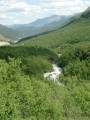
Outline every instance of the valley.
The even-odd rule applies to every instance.
[[[89,120],[90,118],[90,7],[87,10],[77,16],[72,17],[68,16],[69,17],[61,16],[63,17],[58,16],[54,16],[44,19],[40,19],[35,22],[30,26],[27,24],[21,25],[17,25],[9,26],[8,31],[11,33],[4,34],[7,32],[0,32],[1,35],[0,40],[0,120]],[[31,29],[32,26],[38,28]],[[17,31],[22,31],[23,35]],[[13,32],[16,31],[13,36]],[[6,31],[5,27],[3,26]],[[18,37],[17,35],[18,32]]]

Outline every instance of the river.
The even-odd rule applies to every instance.
[[[62,73],[62,68],[60,67],[56,64],[52,64],[53,70],[50,72],[44,73],[44,78],[48,80],[51,80],[60,84],[58,80],[59,78]]]

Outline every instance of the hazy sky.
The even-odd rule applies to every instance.
[[[15,24],[28,23],[33,21],[39,18],[42,18],[47,16],[56,15],[70,15],[83,11],[88,7],[90,6],[90,0],[0,0],[0,23],[3,24]]]

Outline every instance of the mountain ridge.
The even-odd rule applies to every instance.
[[[32,36],[44,33],[45,32],[51,31],[56,29],[64,25],[65,24],[67,24],[70,20],[70,16],[63,16],[53,15],[55,16],[48,17],[41,19],[39,19],[29,24],[20,25],[16,25],[16,28],[14,24],[14,28],[12,25],[12,28],[16,30],[16,32],[17,30],[19,34],[20,32],[19,36],[20,35],[19,37],[22,39],[23,38]]]
[[[21,45],[32,46],[41,46],[50,47],[52,48],[56,46],[59,46],[60,43],[61,45],[63,41],[66,43],[72,44],[70,43],[76,43],[84,40],[89,41],[89,36],[90,32],[89,34],[90,28],[90,19],[86,18],[88,17],[84,18],[82,17],[84,13],[86,13],[86,11],[84,12],[79,14],[77,17],[76,15],[72,21],[61,28],[60,28],[55,31],[40,35],[36,36],[35,37],[26,39],[20,42]]]
[[[35,21],[29,24],[22,24],[10,26],[1,25],[0,23],[0,34],[4,37],[11,41],[12,42],[18,42],[19,40],[23,40],[22,39],[31,37],[39,35],[53,31],[66,26],[69,24],[71,24],[73,21],[78,20],[82,18],[88,18],[89,20],[90,16],[90,7],[88,8],[87,9],[87,10],[82,13],[78,13],[77,15],[71,16],[65,16],[53,15],[49,17],[38,19]]]

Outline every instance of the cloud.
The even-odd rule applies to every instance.
[[[83,11],[90,5],[90,1],[88,0],[0,0],[0,23],[5,24],[14,24],[25,23],[32,22],[32,21],[37,19],[40,18],[47,16],[54,15],[52,14],[63,15],[70,15]]]
[[[42,7],[49,10],[51,9],[52,11],[57,13],[58,14],[64,14],[65,15],[72,14],[83,11],[84,10],[85,10],[88,4],[87,4],[81,0],[45,0],[45,3],[43,3]]]

